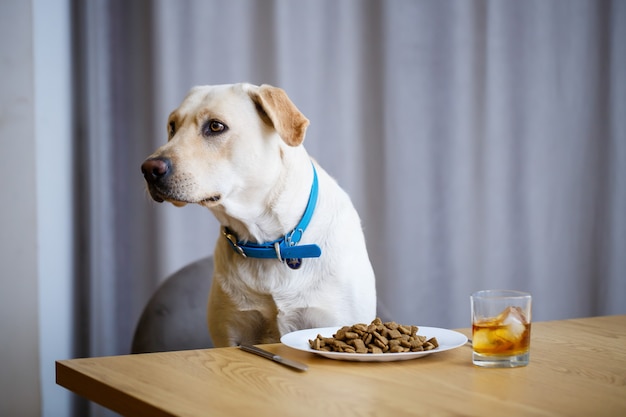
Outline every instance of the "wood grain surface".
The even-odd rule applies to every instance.
[[[65,360],[56,362],[57,384],[126,416],[403,416],[407,415],[466,416],[626,416],[626,316],[609,316],[548,322],[533,323],[531,338],[531,358],[528,367],[508,369],[490,369],[472,366],[470,345],[409,361],[371,363],[337,361],[294,350],[281,344],[263,345],[266,349],[309,365],[308,372],[297,372],[268,360],[234,348],[226,348]],[[469,336],[469,329],[461,329],[463,333]]]

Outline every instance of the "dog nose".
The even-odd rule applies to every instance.
[[[171,170],[171,163],[169,159],[159,158],[150,158],[143,162],[141,169],[145,179],[149,182],[154,182],[161,179],[165,178],[169,174]]]

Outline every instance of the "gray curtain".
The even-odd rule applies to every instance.
[[[469,326],[469,293],[484,288],[524,289],[533,293],[535,321],[626,312],[626,1],[288,1],[272,0],[114,1],[75,1],[78,137],[81,243],[80,308],[83,328],[80,350],[90,356],[128,353],[134,326],[148,297],[167,274],[212,252],[219,228],[209,211],[196,207],[177,208],[152,202],[145,191],[139,167],[143,159],[166,140],[165,120],[192,85],[239,82],[268,83],[282,87],[312,122],[304,145],[349,193],[360,213],[377,279],[380,316],[401,322],[451,328]]]

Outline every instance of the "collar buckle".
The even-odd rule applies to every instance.
[[[301,228],[296,228],[289,233],[285,235],[285,243],[290,247],[295,246],[301,239],[304,232]]]

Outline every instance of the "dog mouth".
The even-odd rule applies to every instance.
[[[215,205],[221,201],[222,195],[218,193],[202,199],[187,199],[177,193],[173,193],[168,190],[162,190],[157,186],[150,184],[148,190],[153,200],[159,203],[169,202],[178,207],[181,207],[187,204],[198,204],[207,206],[211,206]]]
[[[222,197],[220,194],[216,194],[203,200],[198,203],[202,204],[206,204],[213,205],[219,202],[221,202],[220,201]]]

